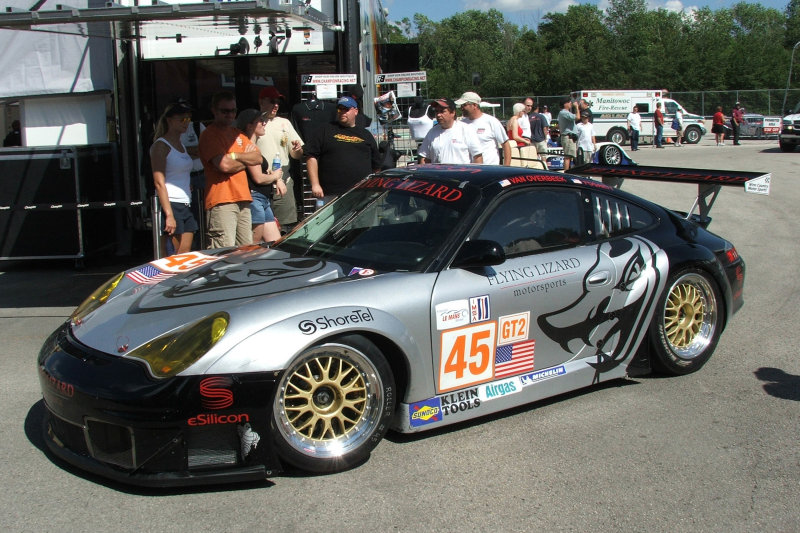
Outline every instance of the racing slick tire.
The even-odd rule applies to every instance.
[[[696,144],[701,140],[702,134],[699,128],[695,126],[689,126],[684,130],[683,137],[683,142],[687,144]]]
[[[273,436],[278,454],[287,463],[307,472],[322,473],[345,470],[362,463],[387,432],[395,407],[396,394],[394,378],[386,358],[371,341],[359,335],[346,335],[307,349],[292,362],[283,374],[274,399],[272,416]]]
[[[621,128],[613,128],[607,133],[606,137],[608,141],[615,143],[619,145],[623,145],[627,141],[628,137],[625,130]]]
[[[609,165],[620,165],[622,161],[622,150],[618,146],[612,145],[606,145],[601,147],[600,151],[598,155],[599,161],[600,164]]]
[[[661,298],[651,325],[650,336],[652,349],[655,357],[651,358],[653,369],[661,373],[671,375],[684,375],[697,371],[706,363],[713,353],[720,337],[722,329],[722,311],[720,307],[721,297],[715,283],[707,273],[697,269],[688,269],[671,276],[667,284],[667,289]]]

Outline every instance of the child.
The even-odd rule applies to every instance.
[[[590,114],[587,110],[582,110],[580,116],[580,123],[576,125],[576,132],[578,136],[577,142],[578,150],[578,159],[577,164],[580,165],[592,162],[592,158],[595,148],[596,139],[593,125],[589,122]]]

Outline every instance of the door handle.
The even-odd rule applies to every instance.
[[[588,285],[601,285],[605,284],[609,282],[610,276],[608,271],[600,271],[594,273],[589,277],[587,281]]]

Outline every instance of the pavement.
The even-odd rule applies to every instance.
[[[170,491],[139,490],[98,479],[65,466],[46,453],[39,433],[43,409],[34,359],[45,338],[89,292],[127,264],[122,260],[97,265],[89,261],[82,272],[69,263],[32,262],[0,265],[0,400],[3,407],[0,482],[0,516],[7,530],[17,532],[64,531],[165,532],[250,531],[255,528],[278,532],[344,529],[355,531],[473,531],[712,532],[798,532],[800,481],[800,374],[798,313],[800,248],[798,168],[800,153],[781,153],[775,141],[744,141],[742,146],[716,147],[708,136],[698,145],[658,150],[644,146],[634,157],[640,164],[771,172],[772,190],[769,196],[747,194],[739,188],[725,187],[714,205],[710,229],[730,239],[746,262],[745,305],[729,323],[711,360],[698,373],[678,378],[648,377],[615,381],[464,424],[414,436],[389,434],[363,466],[328,476],[282,476],[263,483]],[[676,209],[688,210],[696,195],[696,186],[627,181],[622,188]]]

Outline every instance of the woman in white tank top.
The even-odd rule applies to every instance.
[[[413,108],[409,107],[407,121],[410,131],[411,137],[415,140],[422,141],[433,126],[435,121],[428,115],[431,106],[427,106],[424,113],[420,116],[414,118],[411,114]]]
[[[190,184],[190,176],[193,166],[192,158],[180,141],[181,136],[191,124],[191,108],[181,102],[167,106],[157,123],[150,155],[155,189],[162,212],[162,256],[168,251],[176,253],[185,253],[191,250],[194,232],[199,229],[190,208],[191,197]],[[167,242],[171,240],[173,250],[168,250]]]

